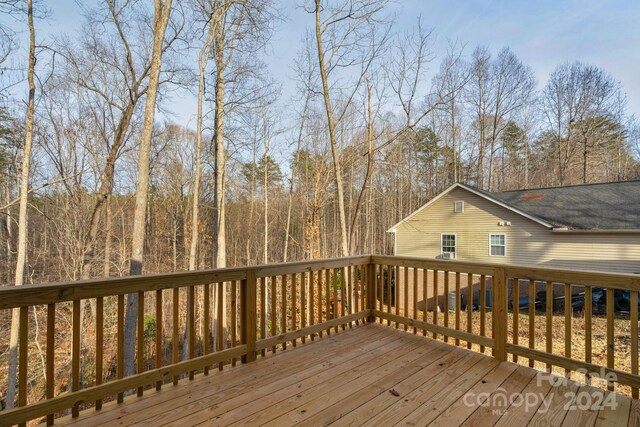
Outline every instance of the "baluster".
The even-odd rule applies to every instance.
[[[529,281],[529,348],[534,350],[535,346],[535,282],[532,278]],[[534,368],[534,359],[529,357],[529,367]]]
[[[572,348],[571,349],[572,339],[572,317],[571,313],[572,307],[571,303],[572,299],[571,290],[571,284],[565,284],[565,357],[571,358]],[[567,368],[565,371],[565,376],[571,379],[571,370]]]
[[[387,313],[391,314],[392,294],[392,266],[387,264]],[[391,321],[387,318],[387,326],[391,326]],[[395,281],[393,285],[394,289],[394,293],[395,291]]]
[[[309,326],[315,325],[315,316],[314,283],[314,271],[309,271],[308,297],[309,317]],[[315,337],[315,334],[311,334],[309,338],[313,341]]]
[[[325,296],[326,294],[325,301],[326,319],[328,322],[331,311],[331,307],[330,303],[331,295],[330,289],[331,283],[330,270],[328,269],[326,270],[325,271]],[[332,328],[328,328],[327,331],[327,335],[330,335],[331,329]]]
[[[306,303],[307,305],[306,295],[307,279],[306,272],[302,272],[301,275],[300,299],[301,317],[301,327],[303,330],[306,326],[306,314],[307,316],[306,309]],[[301,340],[303,344],[306,343],[306,336],[302,336]]]
[[[195,352],[195,287],[192,285],[187,288],[187,303],[188,329],[187,333],[188,337],[188,359],[190,360],[194,358]],[[194,380],[194,371],[189,371],[189,380]]]
[[[456,299],[455,306],[455,329],[460,331],[460,325],[461,303],[461,295],[460,276],[460,272],[457,271],[455,274],[455,295]],[[461,344],[459,338],[455,338],[455,345],[458,346]]]
[[[413,296],[412,301],[413,305],[412,309],[413,311],[412,316],[413,314],[413,319],[418,319],[417,309],[418,291],[418,270],[415,266],[413,269]],[[413,329],[413,333],[417,335],[417,329],[415,326]]]
[[[155,367],[160,368],[163,364],[163,290],[157,290],[155,294],[156,298],[155,316],[156,320],[155,343]],[[157,391],[161,390],[163,382],[160,380],[156,382],[156,389]]]
[[[260,338],[265,340],[266,336],[266,312],[267,308],[266,293],[266,277],[262,277],[264,278],[260,278],[260,313],[261,311],[260,320]],[[266,349],[263,348],[261,351],[261,356],[265,357],[266,353]],[[218,323],[220,323],[221,315],[221,308],[218,312]],[[222,350],[219,347],[218,350]]]
[[[231,347],[237,347],[237,331],[238,327],[237,316],[237,288],[238,280],[231,281]],[[234,357],[231,361],[232,366],[236,366],[236,358]]]
[[[339,305],[338,298],[338,274],[337,276],[338,269],[333,269],[332,293],[332,318],[335,319],[338,317],[338,303]],[[334,328],[335,332],[337,333],[339,329],[337,325]]]
[[[552,323],[553,309],[553,284],[551,281],[546,281],[546,336],[545,338],[546,342],[546,352],[550,354],[552,353],[553,331]],[[552,369],[552,365],[548,362],[546,366],[548,372],[550,373]]]
[[[322,281],[323,279],[322,270],[317,271],[317,286],[318,296],[317,303],[318,319],[318,323],[323,323],[322,300],[323,295],[322,291],[323,287]],[[323,336],[323,332],[321,329],[319,332],[319,337],[322,338]]]
[[[427,268],[422,270],[423,276],[423,281],[422,285],[423,289],[423,309],[422,318],[423,322],[427,322],[428,295],[428,272]],[[423,328],[423,336],[426,336],[426,330],[427,329]]]
[[[276,298],[277,280],[277,276],[272,276],[270,283],[271,287],[270,291],[271,295],[271,306],[270,313],[271,319],[270,317],[271,336],[277,335],[277,309]],[[276,354],[277,346],[274,344],[272,347],[272,353]]]
[[[584,307],[585,327],[585,361],[591,364],[592,360],[592,286],[585,286],[585,294],[584,299],[585,303]],[[591,384],[590,376],[587,372],[586,379],[587,384]]]
[[[203,311],[204,316],[203,323],[204,321],[203,336],[203,354],[206,355],[210,353],[210,324],[211,320],[210,311],[210,283],[205,283],[203,287]],[[209,374],[209,366],[204,366],[204,374],[207,375]]]
[[[486,277],[484,274],[480,276],[480,335],[484,337],[486,334],[486,308],[487,304],[486,297]],[[481,344],[480,348],[480,352],[485,353],[485,346]]]
[[[473,318],[472,320],[473,304],[473,274],[467,272],[467,332],[472,334],[472,326]],[[467,341],[467,349],[471,349],[473,344],[469,341]]]
[[[281,330],[284,335],[287,331],[287,284],[286,275],[282,275],[281,278]],[[287,345],[286,341],[282,343],[283,350],[286,349]]]
[[[78,391],[80,388],[80,334],[81,326],[80,322],[81,314],[80,312],[81,308],[81,300],[73,300],[72,323],[72,386],[71,391]],[[79,408],[78,404],[74,404],[72,408],[72,417],[74,418],[79,416]]]
[[[444,326],[448,328],[449,326],[449,277],[450,275],[448,271],[444,271],[444,300],[443,304],[444,308],[443,317]],[[448,344],[448,336],[444,335],[444,341]]]
[[[50,399],[54,397],[55,380],[54,382],[55,363],[55,304],[47,304],[47,334],[46,338],[47,342],[46,347],[46,369],[45,373],[46,379],[46,398]],[[54,424],[54,414],[47,414],[47,425],[50,426]],[[97,358],[96,363],[96,384],[98,384],[98,378],[102,379],[97,368]],[[99,401],[101,405],[101,400],[96,402],[96,408]]]
[[[172,363],[174,364],[179,362],[179,288],[174,288],[172,294],[173,294],[172,311]],[[173,384],[177,386],[179,378],[177,375],[173,377]]]
[[[405,318],[409,317],[408,311],[409,309],[409,280],[408,269],[406,266],[402,268],[404,273],[403,293],[404,303],[403,314]],[[408,326],[405,322],[404,326],[404,330],[406,331],[408,330]]]
[[[606,288],[606,307],[607,337],[607,368],[614,369],[614,318],[615,314],[614,309],[614,289],[610,288]],[[614,387],[613,382],[609,381],[607,387],[609,391],[614,391]]]
[[[251,269],[246,272],[246,279],[242,280],[240,289],[241,331],[241,343],[247,346],[247,351],[246,355],[242,356],[242,363],[248,363],[256,360],[256,332],[257,328],[256,309],[257,300],[256,293],[257,282],[255,270]]]
[[[95,318],[96,325],[96,368],[95,379],[96,386],[102,384],[103,380],[103,364],[104,356],[103,358],[104,336],[104,302],[103,297],[96,297],[96,320]],[[96,402],[96,410],[100,410],[102,407],[102,399],[98,399]],[[51,306],[55,306],[52,303]],[[52,371],[51,375],[53,375]]]
[[[516,276],[513,279],[512,306],[513,325],[512,336],[512,341],[514,345],[518,345],[519,341],[519,280]],[[518,363],[518,355],[512,354],[512,359],[514,363]]]
[[[631,341],[631,373],[638,376],[638,292],[632,289],[630,297],[630,305]],[[632,387],[632,397],[636,400],[639,396],[639,392],[637,387]]]
[[[292,331],[297,331],[297,274],[293,273],[291,276],[291,302],[292,300],[291,313],[292,317],[291,318]],[[295,338],[292,342],[293,347],[296,347],[297,341]]]
[[[434,302],[433,311],[433,321],[434,325],[438,325],[438,319],[439,303],[438,299],[439,291],[438,293],[439,279],[439,274],[438,270],[433,269],[433,298]],[[432,337],[437,340],[437,333],[433,332]]]
[[[223,310],[225,294],[225,289],[224,282],[218,282],[217,285],[217,329],[216,333],[217,337],[217,343],[216,350],[220,351],[224,350],[224,318],[225,314]],[[225,362],[218,362],[218,369],[222,370]],[[264,278],[262,284],[262,298],[264,302]],[[263,318],[265,312],[263,310]],[[261,337],[264,338],[264,333]]]
[[[138,292],[137,307],[137,355],[136,353],[137,364],[136,368],[138,373],[142,373],[143,369],[144,357],[144,292]],[[138,386],[137,393],[138,397],[141,397],[143,394],[143,386]]]
[[[116,372],[117,379],[122,379],[124,376],[124,294],[118,295],[117,308],[117,374]],[[117,402],[122,404],[124,395],[121,391],[117,396]]]
[[[344,317],[345,314],[344,309],[344,305],[346,301],[345,297],[346,291],[345,293],[345,288],[347,285],[347,281],[345,276],[344,278],[344,267],[341,267],[339,271],[340,271],[340,316]],[[346,328],[346,325],[343,322],[342,327],[343,332]],[[302,273],[302,277],[304,278],[304,272]],[[304,294],[302,298],[304,302]],[[304,291],[304,286],[301,290]],[[304,314],[302,316],[304,319]],[[304,339],[302,341],[304,344]],[[304,307],[304,304],[301,305]]]
[[[18,407],[23,407],[27,405],[27,386],[28,364],[28,333],[29,329],[28,318],[28,311],[29,307],[19,307],[19,335],[18,374]],[[26,423],[21,423],[20,426],[26,426]],[[75,309],[74,311],[74,321],[75,319]],[[79,310],[78,312],[78,319],[79,317]],[[75,340],[75,333],[74,335],[74,342]]]

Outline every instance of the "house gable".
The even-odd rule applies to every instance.
[[[408,216],[390,228],[387,232],[395,232],[398,227],[410,221],[424,210],[433,205],[439,202],[439,200],[447,195],[454,190],[461,189],[493,203],[548,228],[552,228],[553,225],[543,220],[518,209],[508,205],[501,201],[493,197],[488,193],[459,183],[455,183],[447,189]]]
[[[441,254],[441,234],[456,234],[456,258],[471,261],[528,265],[539,265],[551,267],[636,273],[640,271],[640,242],[635,234],[558,233],[549,227],[531,219],[461,186],[454,186],[418,210],[394,227],[395,237],[395,255],[435,258]],[[489,234],[505,234],[507,244],[505,256],[489,256]],[[455,201],[464,201],[464,212],[454,213]]]

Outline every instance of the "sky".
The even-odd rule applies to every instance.
[[[449,43],[456,40],[466,45],[465,51],[468,56],[477,45],[487,45],[493,53],[508,45],[522,61],[532,67],[541,90],[551,71],[559,64],[577,60],[601,67],[621,83],[628,100],[628,111],[640,117],[640,0],[396,0],[389,10],[397,16],[395,31],[410,31],[416,24],[418,17],[422,18],[425,27],[432,29],[435,36],[433,69],[437,67]],[[306,30],[313,25],[313,16],[301,9],[302,0],[278,0],[285,15],[285,21],[279,25],[266,52],[266,60],[272,74],[282,84],[284,101],[291,98],[295,89],[292,67],[294,58],[301,47],[301,40]],[[40,23],[40,34],[45,37],[64,31],[71,35],[81,29],[82,22],[76,2],[72,0],[45,0],[52,13],[46,22]],[[194,96],[188,93],[175,93],[171,104],[176,113],[171,119],[176,122],[194,128],[195,104]]]

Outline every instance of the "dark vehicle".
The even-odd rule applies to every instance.
[[[395,268],[391,267],[390,286],[389,285],[389,272],[387,267],[383,268],[382,286],[380,283],[380,273],[377,273],[377,299],[385,304],[389,301],[389,290],[390,294],[391,305],[395,307],[395,287],[396,281],[395,272]]]
[[[607,293],[605,288],[594,287],[592,290],[592,294],[591,298],[592,302],[592,310],[593,314],[606,314]],[[614,312],[629,312],[631,305],[630,290],[614,290],[613,297]],[[575,311],[582,311],[585,307],[585,294],[583,293],[572,295],[571,307]],[[541,309],[545,309],[546,291],[540,291],[535,295]],[[639,309],[640,307],[640,292],[639,294]]]
[[[613,295],[613,304],[615,312],[629,312],[631,307],[630,290],[614,290]],[[607,293],[605,288],[592,288],[592,311],[596,314],[606,314]],[[572,306],[574,310],[583,310],[585,304],[584,293],[579,300],[573,302]]]

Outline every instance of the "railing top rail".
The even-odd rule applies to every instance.
[[[496,268],[504,268],[507,277],[515,277],[525,280],[531,279],[541,281],[546,281],[620,289],[640,292],[640,275],[628,273],[616,273],[543,267],[532,265],[518,265],[499,263],[490,263],[454,260],[442,260],[413,257],[378,255],[372,255],[372,262],[385,265],[393,265],[440,270],[445,271],[492,275]]]
[[[276,264],[167,273],[74,281],[33,285],[0,287],[0,310],[29,306],[64,302],[82,299],[113,296],[135,292],[162,290],[209,283],[214,283],[246,279],[248,271],[255,271],[257,277],[268,277],[272,275],[289,274],[328,268],[337,268],[352,265],[361,265],[370,263],[371,255],[304,261]]]
[[[300,261],[275,264],[259,265],[255,267],[257,277],[267,277],[284,274],[290,274],[306,272],[317,270],[338,268],[343,267],[359,265],[365,265],[371,263],[372,255],[360,255],[358,256],[343,257],[312,260]]]
[[[367,264],[372,262],[377,264],[421,268],[466,273],[493,275],[496,268],[504,268],[507,277],[613,288],[640,292],[640,275],[589,271],[503,264],[497,264],[452,260],[439,260],[411,257],[380,255],[362,255],[357,256],[231,268],[204,270],[76,281],[36,285],[12,286],[0,287],[0,310],[27,306],[48,304],[83,299],[112,296],[134,292],[179,288],[186,286],[246,279],[247,271],[253,271],[258,278]]]
[[[459,272],[470,272],[476,274],[481,274],[492,275],[495,269],[498,265],[469,261],[431,259],[427,258],[381,255],[372,255],[372,262],[377,264],[407,267],[423,268],[427,269],[444,271]]]

